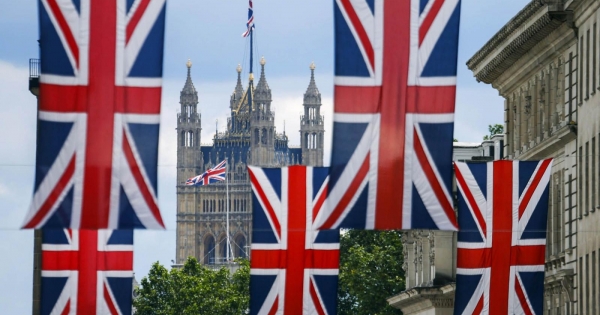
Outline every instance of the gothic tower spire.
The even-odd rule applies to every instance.
[[[191,74],[192,63],[189,59],[186,64],[187,68],[187,77],[184,86],[180,93],[180,111],[177,115],[177,224],[178,236],[181,230],[188,231],[195,235],[195,226],[191,226],[187,222],[195,217],[195,211],[191,209],[188,205],[193,203],[189,196],[193,196],[194,186],[185,186],[186,180],[191,177],[200,174],[203,163],[200,144],[201,124],[201,117],[197,110],[198,100],[198,94],[192,81]],[[179,262],[189,255],[193,256],[196,254],[183,251],[185,239],[177,238],[177,249],[176,256]]]
[[[304,95],[303,107],[304,105],[304,115],[301,116],[301,128],[300,130],[301,136],[302,158],[303,164],[310,166],[323,166],[324,142],[324,117],[320,114],[321,100],[321,95],[316,84],[314,77],[315,64],[312,62],[309,67],[311,72],[310,82]]]
[[[274,114],[271,110],[271,104],[272,100],[271,91],[266,80],[265,71],[266,60],[262,56],[260,61],[261,69],[261,73],[260,78],[254,91],[253,100],[253,105],[250,124],[252,141],[251,146],[251,161],[252,165],[263,166],[272,166],[275,162],[275,150],[274,141],[275,137]]]

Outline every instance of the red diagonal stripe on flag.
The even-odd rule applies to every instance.
[[[276,232],[279,239],[281,239],[281,227],[273,208],[257,180],[255,176],[250,168],[248,168],[248,174],[249,172],[251,182],[258,198],[260,198],[262,202],[266,209],[266,211],[271,219],[271,221],[273,224]]]
[[[310,294],[312,298],[313,302],[314,305],[318,315],[325,315],[325,313],[321,305],[322,304],[317,293],[313,282],[312,279],[309,279],[310,287]]]
[[[133,153],[127,136],[125,130],[123,132],[123,151],[126,159],[130,167],[131,171],[139,189],[143,196],[154,218],[159,225],[164,228],[164,224],[162,220],[158,206],[155,202],[154,196],[153,196],[148,187],[141,172],[140,168],[135,158]]]
[[[324,230],[333,228],[332,227],[342,214],[356,193],[364,179],[366,178],[369,168],[370,152],[366,157],[351,184],[346,191],[344,195],[338,203],[334,209],[331,214],[325,222],[319,229]]]
[[[75,59],[76,67],[79,67],[79,51],[77,43],[71,30],[67,23],[63,14],[59,7],[58,3],[54,0],[48,0],[48,4],[62,32],[74,58]]]
[[[126,44],[128,43],[131,38],[132,35],[138,24],[146,10],[150,2],[150,0],[141,0],[137,8],[133,14],[127,25],[126,32]]]
[[[458,227],[458,226],[453,207],[448,200],[445,195],[443,189],[438,180],[428,160],[422,145],[420,137],[415,127],[414,132],[414,145],[415,153],[424,172],[438,200],[448,219],[454,227]]]
[[[530,308],[524,293],[523,290],[521,282],[518,277],[519,276],[515,275],[515,288],[516,294],[519,300],[523,310],[526,315],[534,315],[534,314]]]
[[[367,55],[368,61],[372,70],[375,68],[374,54],[374,50],[372,44],[360,19],[354,9],[354,8],[349,0],[340,0],[340,1],[346,12],[362,44],[364,50]]]
[[[107,288],[106,284],[103,285],[104,289],[104,297],[108,307],[111,314],[112,315],[119,315],[119,313],[116,308]]]
[[[432,25],[440,10],[444,2],[444,0],[433,0],[434,2],[431,7],[421,25],[419,29],[419,46],[420,46]]]
[[[527,207],[533,194],[538,187],[540,182],[552,160],[549,159],[541,161],[540,166],[535,175],[530,185],[524,195],[522,200],[519,205],[519,218],[520,220]]]
[[[463,176],[459,168],[454,163],[455,169],[456,179],[458,184],[463,188],[459,191],[462,192],[471,207],[480,227],[481,227],[481,232],[485,237],[487,229],[486,223],[484,219],[476,201]]]
[[[41,221],[45,218],[54,206],[72,178],[75,171],[75,155],[73,155],[68,165],[63,174],[57,183],[54,187],[50,194],[34,217],[23,227],[25,228],[33,228],[39,225]]]

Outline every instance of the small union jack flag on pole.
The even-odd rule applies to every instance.
[[[187,180],[185,185],[195,185],[197,186],[206,185],[217,182],[226,180],[226,160],[224,160],[214,167],[209,169],[200,175],[190,178]]]
[[[265,169],[256,167],[248,167],[253,193],[253,226],[251,250],[250,314],[307,314],[336,315],[339,260],[339,230],[317,231],[314,220],[315,216],[323,208],[328,180],[328,168],[322,167],[292,166],[290,167]]]
[[[131,228],[164,229],[157,199],[157,166],[165,13],[165,0],[82,0],[78,1],[40,0],[39,4],[41,64],[35,183],[33,201],[24,223],[24,228],[122,229]]]
[[[251,33],[254,28],[254,24],[253,19],[254,19],[253,14],[253,9],[252,0],[249,0],[248,19],[246,26],[247,24],[247,29],[242,35],[243,37],[247,37]]]
[[[461,229],[458,233],[456,296],[454,314],[544,314],[543,302],[545,254],[549,182],[552,164],[552,159],[540,161],[498,161],[486,163],[455,163],[456,179],[459,192],[458,197],[458,218]]]
[[[41,306],[41,314],[70,314],[85,315],[90,314],[123,315],[132,314],[133,273],[133,230],[85,230],[45,229],[42,233],[42,257]]]
[[[334,118],[331,175],[329,185],[328,206],[318,219],[320,228],[327,229],[341,227],[371,229],[431,229],[456,230],[457,226],[452,197],[452,142],[453,136],[460,0],[335,0],[334,11],[335,39]]]

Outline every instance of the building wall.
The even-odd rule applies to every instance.
[[[467,63],[478,80],[491,84],[505,99],[506,158],[532,160],[554,157],[550,182],[544,310],[546,314],[600,314],[600,238],[598,234],[600,203],[600,54],[600,2],[589,0],[550,1],[532,1]],[[508,37],[505,30],[514,30]]]

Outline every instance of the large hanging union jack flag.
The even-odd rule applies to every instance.
[[[39,5],[41,60],[40,89],[35,188],[32,204],[23,228],[62,227],[94,229],[109,228],[164,228],[157,201],[157,165],[165,12],[165,0],[137,0],[133,1],[115,0],[40,0]]]
[[[552,160],[548,159],[539,162],[503,161],[484,163],[455,163],[457,185],[459,190],[458,207],[458,218],[461,229],[458,233],[457,274],[455,314],[543,314],[543,299],[546,232],[548,201],[548,190]]]
[[[226,160],[224,160],[214,167],[209,169],[200,175],[190,178],[187,180],[185,185],[195,185],[197,186],[206,185],[217,182],[226,180]]]
[[[456,82],[456,70],[460,5],[460,0],[335,0],[335,105],[329,201],[329,209],[319,220],[321,228],[347,227],[373,229],[433,229],[456,230],[457,226],[451,194],[452,166],[452,145]]]
[[[132,313],[133,266],[133,230],[83,230],[49,229],[43,231],[42,240],[41,314],[73,314],[84,315],[89,314],[124,315]]]
[[[250,314],[308,314],[331,315],[336,314],[337,288],[339,261],[339,230],[317,231],[314,218],[322,207],[325,199],[328,168],[319,167],[293,166],[281,168],[263,169],[256,167],[248,167],[253,193],[253,226],[251,250]]]

